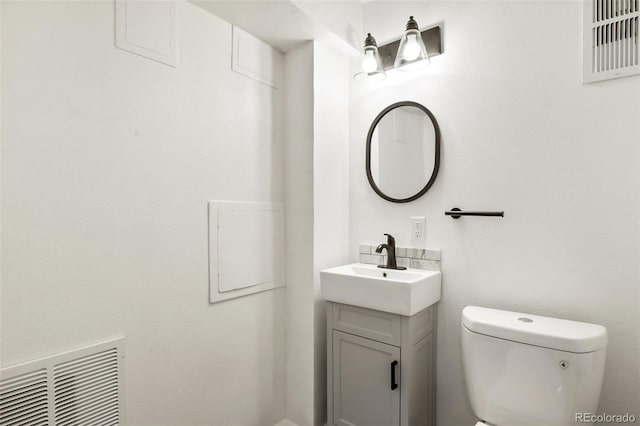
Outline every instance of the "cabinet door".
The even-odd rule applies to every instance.
[[[400,424],[400,348],[368,339],[333,330],[333,424],[337,426],[396,426]],[[394,375],[397,387],[392,390],[392,380]]]

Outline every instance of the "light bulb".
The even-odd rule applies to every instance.
[[[420,54],[421,50],[416,37],[416,33],[407,35],[407,39],[405,47],[403,51],[403,58],[408,61],[412,61],[418,58]]]
[[[368,33],[364,43],[364,52],[361,64],[362,71],[357,73],[353,78],[358,82],[364,83],[368,82],[379,81],[386,77],[378,51],[375,39],[370,33]]]
[[[364,72],[369,73],[376,71],[377,67],[377,63],[373,50],[367,50],[365,53],[362,63],[362,68]]]

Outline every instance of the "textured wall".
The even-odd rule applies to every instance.
[[[319,426],[326,424],[326,373],[326,302],[320,298],[320,270],[347,263],[349,259],[349,226],[348,222],[349,194],[348,180],[349,176],[349,61],[333,49],[326,43],[321,40],[314,42],[314,153],[313,161],[314,175],[314,284],[315,318],[314,326],[315,384],[314,409],[314,424]]]
[[[348,262],[348,212],[349,198],[348,177],[349,131],[348,124],[349,112],[348,61],[324,40],[316,40],[288,52],[285,58],[286,78],[286,173],[288,286],[287,297],[287,417],[302,426],[323,425],[326,421],[326,307],[319,290],[319,270]]]
[[[287,312],[287,334],[286,343],[287,349],[286,380],[286,417],[300,425],[305,426],[313,424],[314,408],[314,377],[313,373],[314,353],[314,318],[313,257],[314,235],[313,229],[314,207],[313,144],[314,140],[313,115],[313,84],[314,50],[313,43],[309,42],[287,53],[285,57],[286,85],[286,132],[285,167],[286,217],[287,273],[288,285],[286,298]]]
[[[443,293],[438,309],[438,426],[472,425],[473,416],[465,395],[460,356],[460,317],[463,306],[476,305],[534,313],[602,324],[609,330],[609,347],[600,410],[610,413],[640,413],[640,341],[639,216],[640,76],[589,85],[581,84],[581,2],[551,2],[372,2],[365,4],[365,30],[374,34],[379,42],[398,37],[409,15],[414,15],[422,27],[442,22],[445,54],[434,58],[429,70],[413,75],[390,74],[387,80],[377,86],[351,85],[350,256],[357,261],[359,242],[382,243],[384,231],[397,235],[400,245],[410,244],[410,215],[426,215],[426,246],[442,249]],[[442,162],[439,177],[426,195],[411,204],[391,204],[376,196],[367,181],[364,170],[365,138],[370,122],[386,105],[402,100],[415,100],[432,110],[442,129]],[[505,210],[505,218],[465,218],[455,221],[442,214],[454,205],[468,209]]]
[[[176,69],[114,48],[114,1],[2,2],[2,364],[9,365],[119,335],[126,335],[127,406],[129,425],[270,425],[285,417],[285,288],[212,305],[208,304],[207,201],[213,199],[283,201],[282,93],[231,71],[231,25],[189,3],[179,2],[179,65]]]

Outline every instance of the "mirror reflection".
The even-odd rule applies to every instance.
[[[433,182],[437,173],[439,158],[439,131],[436,123],[426,108],[411,102],[404,102],[390,106],[378,116],[369,133],[368,144],[368,176],[374,190],[386,200],[400,202],[410,201],[422,195]]]

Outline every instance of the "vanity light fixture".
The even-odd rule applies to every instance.
[[[386,78],[386,75],[380,56],[375,38],[369,32],[364,43],[364,51],[362,57],[361,65],[362,71],[358,73],[354,76],[355,80],[359,82],[376,81],[380,81]]]
[[[381,80],[386,77],[386,71],[393,68],[403,71],[413,71],[426,67],[430,62],[429,58],[442,53],[441,26],[436,26],[420,31],[416,21],[412,15],[406,25],[406,29],[401,38],[387,43],[378,47],[374,38],[369,33],[365,41],[361,65],[363,70],[354,76],[356,81],[363,82]]]
[[[411,15],[406,25],[406,29],[402,36],[394,63],[395,68],[402,71],[411,71],[423,68],[430,63],[429,56],[424,42],[418,29],[418,24]]]

